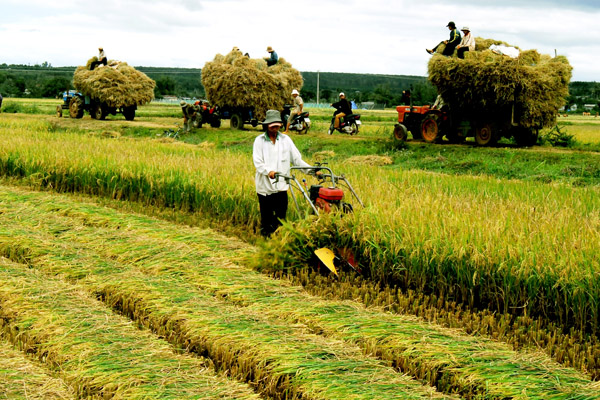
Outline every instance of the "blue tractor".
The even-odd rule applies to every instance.
[[[63,92],[63,103],[57,107],[57,116],[62,118],[63,110],[69,110],[69,116],[72,118],[82,118],[84,114],[84,111],[88,111],[90,115],[93,119],[104,120],[108,114],[116,115],[118,113],[122,113],[126,120],[130,121],[134,120],[137,107],[137,105],[117,107],[112,107],[100,101],[95,100],[89,96],[86,96],[75,90],[70,90]]]

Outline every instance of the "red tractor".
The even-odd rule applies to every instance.
[[[522,127],[515,117],[515,104],[497,109],[493,116],[483,113],[476,115],[466,112],[452,112],[447,105],[437,106],[442,103],[440,97],[433,106],[397,106],[398,121],[394,129],[394,136],[396,140],[405,141],[409,130],[414,139],[421,139],[429,143],[440,143],[444,137],[451,143],[462,143],[466,137],[474,137],[476,144],[482,146],[494,145],[502,137],[513,137],[518,145],[529,146],[533,145],[537,142],[538,134],[538,129]]]

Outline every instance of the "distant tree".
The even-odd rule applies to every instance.
[[[161,76],[155,80],[156,84],[155,89],[155,97],[161,97],[165,95],[174,95],[176,92],[177,82],[173,78],[166,76]]]
[[[320,100],[324,101],[322,102],[327,102],[331,101],[332,91],[329,89],[322,89],[320,95]]]
[[[40,93],[41,97],[55,97],[59,95],[66,90],[72,87],[71,80],[63,77],[56,77],[44,82],[41,88]]]
[[[304,88],[300,90],[300,96],[302,97],[303,101],[307,102],[311,101],[316,101],[316,94],[314,91],[305,89]]]
[[[384,104],[390,106],[395,103],[394,96],[391,91],[388,85],[380,84],[374,89],[373,94],[373,99],[375,103]]]

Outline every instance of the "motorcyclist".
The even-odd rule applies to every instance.
[[[337,108],[334,112],[334,129],[338,129],[340,125],[340,119],[348,115],[352,114],[350,102],[346,98],[344,93],[342,91],[339,95],[340,100],[337,102],[331,104],[331,107]]]
[[[296,116],[301,114],[303,110],[303,104],[304,104],[302,99],[299,95],[299,93],[297,89],[293,89],[292,93],[294,109],[291,112],[288,118],[286,126],[284,133],[287,134],[289,133],[289,128],[291,123]]]

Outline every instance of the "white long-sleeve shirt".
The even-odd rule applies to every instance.
[[[274,144],[266,132],[256,137],[253,147],[253,161],[256,168],[255,181],[257,194],[268,195],[281,191],[287,191],[289,186],[282,177],[278,180],[270,179],[268,175],[271,170],[282,174],[289,175],[291,165],[299,167],[310,167],[310,165],[303,161],[300,153],[289,136],[279,132]]]
[[[464,35],[462,38],[461,42],[458,47],[468,47],[470,52],[471,51],[475,51],[476,44],[475,41],[474,37],[472,36],[470,32],[469,33]]]

